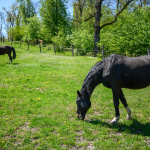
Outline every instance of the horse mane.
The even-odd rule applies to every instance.
[[[104,60],[103,62],[103,60],[98,62],[90,69],[90,70],[87,75],[86,78],[85,78],[83,83],[87,81],[86,80],[91,77],[92,77],[92,74],[102,68]]]
[[[91,81],[97,76],[95,75],[99,75],[101,72],[103,68],[103,66],[104,60],[102,60],[98,62],[91,68],[86,77],[84,80],[82,87],[84,90],[85,88],[86,87],[89,82],[90,84],[90,80]]]

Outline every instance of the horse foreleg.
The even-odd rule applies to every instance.
[[[113,97],[113,101],[115,109],[115,117],[111,122],[111,124],[116,124],[118,121],[120,117],[119,108],[119,97],[120,93],[119,95],[120,91],[120,88],[115,88],[117,87],[113,88],[112,87]]]
[[[11,54],[8,54],[9,58],[9,64],[11,60],[11,64],[12,63],[12,59]]]
[[[127,112],[127,117],[125,118],[129,119],[127,120],[132,119],[131,116],[131,112],[130,108],[129,108],[124,95],[122,89],[120,91],[120,99],[125,108]]]

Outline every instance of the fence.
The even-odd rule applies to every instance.
[[[103,59],[109,55],[112,54],[116,54],[116,51],[104,50],[104,45],[103,45],[101,50],[100,51],[96,50],[98,51],[91,50],[87,50],[75,49],[75,46],[74,48],[73,43],[71,43],[71,47],[70,48],[66,48],[64,47],[62,51],[72,51],[72,55],[73,57],[75,52],[77,56],[79,52],[80,54],[85,51],[86,51],[86,55],[95,55],[95,53],[99,55],[99,57],[103,58]],[[150,55],[150,49],[148,46],[147,51],[148,53],[144,55]],[[125,53],[119,53],[119,54],[127,56],[131,54]],[[134,54],[134,56],[141,56],[138,54]],[[56,55],[56,50],[54,50],[55,52]],[[55,43],[54,46],[55,48]]]
[[[95,53],[99,55],[99,57],[103,58],[104,60],[105,56],[106,56],[106,57],[111,54],[116,53],[116,51],[110,51],[104,50],[104,45],[103,45],[101,50],[100,51],[88,50],[76,49],[73,45],[73,43],[71,43],[71,47],[64,47],[59,51],[71,51],[73,57],[76,53],[76,55],[85,55],[86,52],[86,55],[95,55]],[[39,41],[39,49],[41,53],[42,50],[41,41]],[[56,52],[57,52],[55,43],[53,43],[54,48],[54,52],[56,56]],[[4,36],[1,35],[1,42],[5,43],[3,42],[5,41],[4,38],[5,40]],[[28,46],[28,51],[30,48],[31,43],[29,40],[27,44]],[[148,46],[147,50],[149,56],[150,54],[150,48]],[[11,46],[13,43],[13,39],[11,39]],[[21,46],[22,40],[21,42],[20,40],[20,48]],[[128,55],[125,53],[121,54],[124,55]],[[137,56],[140,56],[136,54],[134,54]]]

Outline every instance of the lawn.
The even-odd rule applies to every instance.
[[[117,125],[110,125],[110,122],[113,118],[115,113],[112,98],[112,91],[106,88],[102,85],[97,86],[92,95],[91,100],[92,106],[89,110],[84,121],[79,120],[76,116],[76,91],[80,90],[84,79],[90,69],[99,59],[83,56],[85,57],[78,56],[72,57],[70,52],[58,53],[55,55],[53,51],[42,48],[41,54],[38,47],[30,47],[29,51],[26,45],[22,44],[21,48],[16,44],[13,43],[17,56],[15,60],[13,60],[13,64],[8,64],[9,60],[7,55],[0,55],[0,150],[14,150],[18,149],[25,150],[71,150],[83,150],[85,149],[90,150],[97,149],[95,150],[128,149],[136,150],[141,149],[145,150],[150,149],[150,87],[139,90],[133,90],[123,89],[125,95],[130,108],[132,112],[132,120],[128,121],[125,118],[127,114],[122,104],[120,102],[120,111],[121,117]],[[1,42],[0,45],[4,45]]]

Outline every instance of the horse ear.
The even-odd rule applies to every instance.
[[[81,97],[81,93],[77,90],[77,93],[79,97]]]

